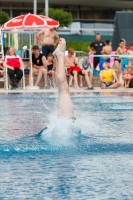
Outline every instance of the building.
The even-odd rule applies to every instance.
[[[71,11],[73,15],[73,19],[76,20],[81,19],[85,20],[89,19],[90,20],[101,19],[112,20],[114,17],[115,11],[120,11],[124,9],[130,9],[133,7],[133,3],[132,0],[110,0],[112,1],[104,0],[81,0],[83,1],[77,0],[72,0],[74,1],[69,0],[65,1],[66,0],[49,0],[49,6],[55,8],[61,8],[67,11]],[[8,13],[10,17],[14,17],[24,13],[31,12],[32,14],[33,10],[33,4],[34,0],[4,0],[0,0],[0,11],[4,11]],[[45,0],[36,0],[37,2],[37,11],[38,13],[42,12],[45,6]]]
[[[49,2],[49,7],[62,9],[66,11],[70,11],[72,13],[73,17],[73,22],[71,26],[70,25],[70,30],[61,30],[62,35],[63,34],[68,34],[89,35],[93,35],[97,32],[101,33],[103,35],[107,35],[112,36],[113,34],[113,28],[115,13],[116,11],[120,11],[133,8],[133,4],[132,0],[110,0],[112,1],[106,0],[72,0],[74,1],[69,0],[65,1],[66,0],[48,0]],[[0,0],[0,11],[3,11],[8,13],[11,18],[25,13],[33,13],[33,8],[34,0],[4,0]],[[45,0],[36,0],[37,2],[37,13],[40,14],[45,8]]]

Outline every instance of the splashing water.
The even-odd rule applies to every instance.
[[[57,111],[56,96],[40,94],[25,94],[21,95],[1,95],[0,102],[1,100],[0,114],[1,120],[0,135],[0,160],[1,164],[0,173],[0,199],[15,199],[48,199],[59,199],[63,200],[70,199],[83,200],[93,199],[97,200],[108,199],[133,199],[132,184],[133,186],[133,177],[132,173],[133,165],[133,127],[132,123],[133,115],[133,97],[105,96],[88,95],[72,97],[77,118],[74,123],[70,120],[63,119],[57,116]],[[39,134],[36,133],[43,129]],[[15,109],[17,107],[17,115]]]
[[[71,120],[73,119],[66,119],[61,117],[55,116],[50,116],[49,121],[47,128],[48,129],[43,130],[41,136],[42,139],[47,141],[51,144],[59,146],[61,145],[63,146],[67,146],[74,145],[74,138],[78,137],[79,134],[81,134],[81,130],[79,126],[76,126],[78,125]]]

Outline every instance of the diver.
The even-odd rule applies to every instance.
[[[54,58],[55,56],[56,62],[56,74],[58,89],[58,115],[59,117],[63,117],[65,119],[72,119],[72,122],[74,122],[76,118],[74,115],[74,112],[72,100],[70,94],[68,85],[66,77],[65,68],[64,64],[65,56],[66,42],[64,38],[60,38],[59,43],[57,47],[53,53]],[[47,129],[47,127],[46,127],[37,134],[40,135],[43,131]]]
[[[70,119],[71,117],[73,120],[74,116],[74,111],[71,97],[70,96],[69,88],[68,85],[66,77],[64,62],[65,56],[66,42],[64,38],[60,38],[59,43],[57,47],[53,53],[53,54],[56,59],[56,76],[58,83],[58,95],[59,93],[58,102],[58,112],[59,116]]]

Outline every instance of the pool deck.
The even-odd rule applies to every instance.
[[[104,89],[104,90],[99,87],[94,87],[94,90],[86,90],[85,91],[86,87],[79,89],[81,90],[76,90],[76,89],[72,87],[71,89],[70,87],[70,93],[91,93],[95,92],[102,93],[107,93],[111,92],[116,93],[125,93],[125,92],[129,93],[133,93],[133,88],[127,88],[127,89],[123,87],[120,87],[116,89]],[[58,89],[57,88],[43,89],[27,89],[23,90],[22,88],[19,88],[15,90],[10,90],[12,89],[7,90],[3,88],[0,88],[0,93],[57,93],[58,91]]]

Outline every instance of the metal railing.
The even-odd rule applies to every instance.
[[[75,56],[79,58],[78,59],[82,58],[83,57],[85,52],[83,51],[75,51]]]

